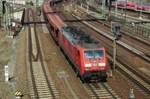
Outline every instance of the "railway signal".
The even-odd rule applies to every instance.
[[[120,40],[122,35],[121,36],[120,28],[120,24],[117,22],[111,22],[111,30],[114,34],[114,39],[116,40]]]
[[[114,72],[115,70],[116,65],[115,67],[116,64],[116,54],[117,48],[116,41],[120,40],[122,35],[121,36],[120,28],[120,24],[117,22],[111,22],[111,30],[114,34],[113,45],[113,68]]]

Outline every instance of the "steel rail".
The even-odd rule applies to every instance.
[[[31,27],[32,26],[28,25],[28,32],[29,30],[28,35],[28,40],[29,38],[28,42],[29,54],[29,58],[28,56],[29,60],[30,68],[32,83],[33,82],[32,84],[34,92],[35,97],[38,99],[39,97],[39,95],[35,84],[36,82],[35,83],[35,78],[33,72],[32,58],[32,46],[31,33]],[[27,21],[30,21],[29,13],[29,9],[25,10],[27,11]]]
[[[131,79],[134,79],[134,83],[136,80],[136,84],[140,86],[140,88],[141,88],[147,93],[148,92],[149,93],[150,92],[149,81],[149,80],[144,78],[141,76],[140,75],[138,72],[130,68],[127,72],[127,68],[126,71],[126,73],[129,73],[130,72],[131,73],[127,75],[131,75],[129,76],[133,78]],[[100,33],[106,37],[112,40],[114,38],[108,35],[105,34],[107,33],[104,33],[98,29],[96,28],[84,21],[81,22],[94,30],[99,33]],[[75,18],[82,20],[77,16],[73,15],[75,17],[77,17]],[[124,43],[120,42],[117,42],[121,45],[121,44],[125,44]],[[135,75],[131,72],[130,71],[132,70],[135,74]],[[141,77],[139,79],[138,75],[139,76]],[[109,56],[108,58],[110,59]],[[118,66],[118,61],[117,64]],[[140,55],[139,53],[138,55]],[[122,66],[124,66],[123,64]],[[123,68],[122,70],[124,70]],[[134,76],[132,76],[133,74]],[[137,74],[138,76],[136,76]],[[121,63],[120,64],[121,66]]]
[[[44,75],[46,79],[46,81],[48,85],[48,87],[50,91],[53,98],[54,99],[56,99],[55,95],[52,88],[50,84],[50,82],[48,78],[48,76],[46,72],[45,65],[44,67],[44,63],[43,60],[44,62],[42,53],[39,39],[37,34],[37,30],[36,27],[37,23],[35,23],[34,26],[35,35],[37,44],[38,54],[39,52],[39,56],[41,63],[40,61],[42,68],[42,69],[44,73]],[[36,17],[34,13],[34,16],[33,21],[36,22]]]

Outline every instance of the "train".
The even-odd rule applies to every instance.
[[[80,77],[80,78],[83,83],[89,81],[94,80],[103,81],[107,81],[108,76],[107,73],[108,69],[109,71],[106,48],[101,45],[96,39],[87,33],[85,32],[79,27],[71,25],[67,25],[53,9],[52,6],[53,8],[54,1],[52,0],[48,0],[50,1],[45,1],[43,4],[43,14],[45,19],[48,23],[47,24],[49,31],[53,38],[60,47],[71,62],[75,68],[74,70],[77,76]]]
[[[136,11],[141,11],[145,13],[150,13],[150,4],[148,3],[143,4],[139,4],[134,2],[122,0],[123,1],[117,1],[117,7],[123,9],[131,10]],[[116,2],[113,2],[112,5],[112,7],[115,7],[116,6]]]

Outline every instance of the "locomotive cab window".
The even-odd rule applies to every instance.
[[[102,50],[97,50],[95,51],[94,52],[95,58],[105,57],[104,56],[104,51]]]
[[[84,53],[85,57],[89,59],[90,58],[99,58],[104,57],[104,51],[102,50],[92,50],[88,51],[85,51]]]
[[[84,51],[85,57],[89,59],[90,58],[94,58],[94,56],[93,51],[85,51],[85,53]]]

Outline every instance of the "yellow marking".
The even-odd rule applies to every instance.
[[[15,96],[22,96],[22,93],[20,91],[16,91],[15,94]]]

